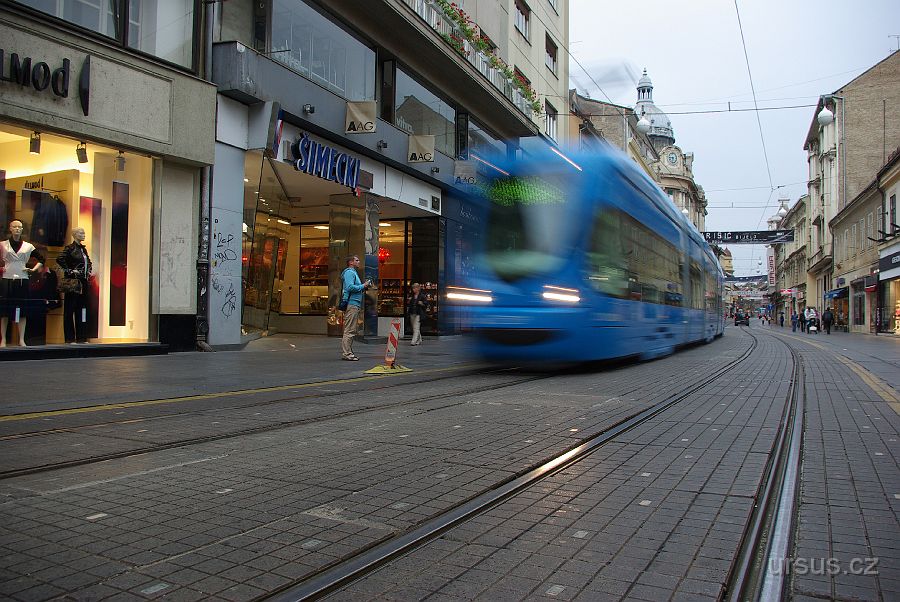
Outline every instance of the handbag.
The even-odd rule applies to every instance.
[[[64,277],[59,280],[57,287],[58,291],[64,293],[75,293],[80,294],[83,292],[81,279],[75,278]]]
[[[338,305],[338,309],[341,311],[346,311],[348,307],[348,299],[344,299],[342,298]]]

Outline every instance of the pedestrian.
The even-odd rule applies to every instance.
[[[353,341],[358,329],[359,313],[363,303],[363,294],[371,285],[371,281],[362,282],[357,272],[360,261],[358,256],[353,255],[346,258],[346,267],[341,275],[342,287],[342,301],[347,300],[347,306],[343,316],[344,321],[341,348],[342,360],[357,361],[360,359],[353,353],[352,346]]]
[[[412,295],[409,301],[408,310],[413,331],[411,345],[418,345],[422,342],[421,331],[421,319],[427,312],[427,302],[426,297],[421,291],[421,285],[415,282],[412,286]]]
[[[822,316],[822,320],[823,326],[827,334],[831,335],[830,334],[831,327],[834,319],[834,315],[830,307],[823,312]]]
[[[805,311],[804,317],[806,322],[806,328],[807,334],[814,332],[815,320],[815,310],[812,306],[808,306]]]
[[[792,332],[796,332],[796,331],[798,327],[799,317],[796,311],[797,310],[793,310],[791,316],[791,318]]]
[[[782,329],[784,326],[785,320],[785,316],[783,311],[782,311],[780,312],[779,313],[779,324]]]

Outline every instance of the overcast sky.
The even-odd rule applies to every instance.
[[[766,220],[778,210],[777,198],[788,197],[791,205],[806,192],[807,168],[803,145],[819,95],[832,92],[896,50],[900,33],[900,0],[737,0],[750,69],[749,76],[734,0],[649,0],[625,5],[593,0],[570,0],[570,73],[573,86],[594,98],[607,101],[604,92],[617,104],[633,107],[636,101],[636,79],[645,67],[653,83],[653,102],[670,116],[677,144],[683,151],[695,153],[694,176],[705,191],[709,203],[706,230],[766,230]],[[765,251],[763,246],[732,245],[736,275],[754,275],[765,268]],[[756,112],[678,114],[696,111],[716,111],[753,108],[750,74],[760,107],[814,106],[761,111],[762,140]]]

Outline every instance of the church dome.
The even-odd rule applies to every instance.
[[[653,103],[652,92],[653,86],[645,68],[637,86],[638,98],[635,108],[635,113],[638,118],[645,117],[650,123],[648,134],[651,138],[659,138],[661,143],[674,144],[675,140],[671,122],[667,115]]]

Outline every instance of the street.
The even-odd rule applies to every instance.
[[[484,365],[467,356],[465,338],[428,339],[418,348],[401,341],[399,361],[413,372],[386,376],[363,374],[383,359],[383,346],[357,344],[358,363],[341,362],[336,338],[275,336],[256,341],[243,351],[138,357],[9,362],[2,369],[7,391],[0,418],[2,597],[17,600],[238,600],[307,598],[423,600],[714,600],[779,583],[788,599],[892,600],[900,596],[900,474],[897,463],[900,398],[900,339],[839,333],[808,335],[751,320],[750,327],[727,326],[724,337],[649,363],[621,362],[542,371]],[[790,427],[795,410],[802,433],[792,478]],[[778,508],[780,498],[787,511],[763,517],[755,507]]]

